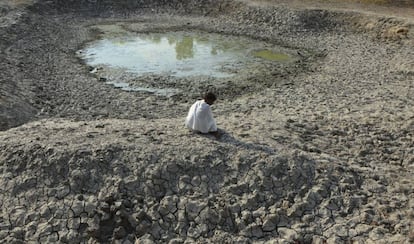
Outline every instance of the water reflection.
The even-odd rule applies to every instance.
[[[178,60],[189,59],[194,57],[194,47],[193,38],[187,36],[183,38],[175,44],[176,58]]]
[[[203,52],[203,49],[207,49],[210,48],[210,52],[209,52],[212,56],[217,55],[226,51],[231,51],[232,43],[233,40],[227,40],[220,38],[214,37],[210,34],[210,38],[203,38],[198,36],[194,36],[184,35],[185,36],[168,35],[162,38],[161,34],[151,34],[147,36],[142,36],[139,38],[150,41],[155,44],[164,44],[161,42],[165,39],[171,47],[175,47],[176,58],[177,60],[190,59],[194,58],[197,48],[199,52]],[[244,43],[238,42],[233,44],[236,44],[241,47],[237,48],[237,46],[233,46],[233,51],[236,51],[245,47]]]
[[[82,56],[90,66],[95,66],[106,65],[114,68],[118,68],[141,75],[147,73],[151,73],[175,76],[189,76],[202,75],[216,77],[228,77],[234,75],[245,65],[250,62],[258,62],[252,58],[257,57],[264,60],[275,61],[290,61],[288,55],[272,51],[266,49],[267,44],[246,38],[222,35],[210,33],[168,32],[166,33],[156,33],[133,35],[107,35],[102,39],[89,44],[82,52]],[[256,50],[261,46],[265,48],[257,52],[251,50]]]
[[[205,75],[220,77],[232,76],[232,74],[222,70],[222,67],[228,64],[234,63],[245,55],[245,45],[234,38],[226,38],[222,36],[210,34],[201,38],[195,34],[191,35],[183,35],[179,33],[164,33],[162,34],[144,34],[133,37],[122,37],[100,40],[87,47],[83,55],[89,65],[93,66],[100,65],[106,65],[123,68],[130,72],[143,73],[151,72],[162,73],[166,72],[176,76]]]

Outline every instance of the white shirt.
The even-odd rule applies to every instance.
[[[196,102],[191,106],[185,122],[186,127],[194,131],[199,131],[203,133],[205,133],[217,131],[217,128],[216,123],[213,117],[211,109],[209,104],[207,104],[204,100],[200,100]]]

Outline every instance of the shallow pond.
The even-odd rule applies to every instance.
[[[208,33],[186,32],[168,32],[166,33],[157,33],[130,35],[106,38],[101,39],[88,45],[82,52],[82,56],[90,66],[95,66],[106,65],[112,67],[125,69],[126,71],[141,74],[151,73],[168,75],[181,77],[186,76],[204,75],[215,77],[225,77],[232,76],[235,72],[247,59],[260,58],[272,61],[286,62],[292,59],[289,55],[272,50],[255,50],[257,43],[252,39]]]
[[[250,69],[266,64],[271,66],[275,64],[288,63],[297,59],[294,51],[261,41],[250,38],[195,31],[169,31],[161,33],[142,33],[130,32],[119,25],[101,25],[96,27],[101,33],[100,39],[87,44],[78,54],[88,65],[94,67],[91,71],[105,76],[106,83],[111,84],[115,87],[127,91],[133,91],[148,92],[160,95],[172,95],[178,91],[172,88],[156,88],[152,85],[144,86],[131,84],[125,76],[145,77],[150,75],[181,78],[198,76],[218,79],[231,77],[242,74],[250,74]]]

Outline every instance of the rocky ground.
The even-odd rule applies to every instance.
[[[22,1],[0,2],[0,129],[0,180],[1,184],[0,241],[7,243],[184,243],[266,242],[271,243],[409,243],[414,242],[414,52],[414,16],[409,15],[410,6],[404,5],[404,15],[395,16],[396,6],[387,15],[386,8],[369,5],[363,12],[351,7],[343,8],[310,4],[304,1],[213,1],[203,0],[181,1],[81,1]],[[146,76],[137,82],[162,87],[179,87],[180,93],[170,97],[138,92],[126,92],[108,85],[76,56],[76,52],[86,43],[95,39],[98,34],[89,26],[119,22],[128,23],[132,31],[197,30],[252,37],[297,50],[301,58],[288,65],[277,65],[244,73],[231,79],[219,81],[206,77],[180,79],[158,76]],[[220,98],[213,111],[223,136],[219,139],[191,133],[182,126],[190,104],[206,89],[214,90]]]

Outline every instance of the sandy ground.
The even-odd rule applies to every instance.
[[[398,16],[399,7],[369,5],[367,10],[354,3],[339,6],[335,3],[283,1],[125,1],[114,4],[106,2],[43,1],[30,5],[9,1],[0,4],[0,96],[0,178],[1,184],[0,241],[10,243],[165,243],[230,243],[234,242],[299,243],[410,243],[414,241],[414,138],[414,24],[408,4]],[[208,77],[176,78],[151,75],[140,78],[137,83],[163,87],[177,87],[182,92],[169,98],[146,93],[122,91],[102,82],[109,74],[92,74],[75,54],[84,44],[98,37],[90,25],[126,23],[131,31],[197,30],[252,37],[295,49],[301,58],[288,65],[270,65],[264,69],[250,70],[228,80],[216,80]],[[220,139],[191,133],[182,125],[190,104],[207,88],[220,95],[212,110],[223,135]]]

